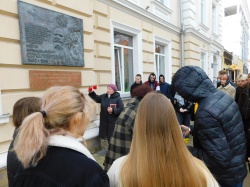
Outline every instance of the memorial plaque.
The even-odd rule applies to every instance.
[[[22,64],[56,65],[54,66],[84,66],[83,39],[83,20],[67,15],[19,1],[18,0],[19,23],[20,30],[21,48]]]
[[[30,70],[29,72],[30,88],[33,89],[44,89],[48,88],[52,86],[69,86],[80,87],[81,85],[81,72],[77,72],[59,71],[46,71],[34,70]]]

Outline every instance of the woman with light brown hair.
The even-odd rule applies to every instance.
[[[8,183],[9,187],[12,187],[13,185],[15,175],[18,168],[21,167],[21,164],[13,150],[14,141],[16,137],[18,129],[21,125],[24,119],[29,115],[40,110],[41,106],[41,99],[37,97],[24,97],[26,98],[19,99],[14,105],[13,109],[13,113],[12,117],[13,125],[15,126],[15,130],[13,135],[13,139],[11,143],[8,151],[7,160],[7,167],[8,179]]]
[[[164,95],[157,93],[148,93],[142,100],[139,105],[135,122],[135,129],[129,154],[116,160],[113,164],[108,172],[111,186],[134,187],[150,187],[154,186],[161,187],[212,187],[219,186],[218,184],[203,162],[193,157],[184,144],[181,131],[172,104]]]
[[[26,187],[33,186],[109,186],[108,177],[101,167],[96,162],[91,154],[85,146],[76,139],[81,138],[82,137],[89,123],[89,111],[91,110],[90,99],[88,99],[76,88],[69,86],[64,86],[60,87],[52,87],[47,90],[41,99],[41,111],[32,113],[32,114],[25,118],[19,129],[14,145],[14,150],[22,165],[16,173],[14,180],[14,186],[24,186]]]

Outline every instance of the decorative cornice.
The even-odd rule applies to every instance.
[[[129,1],[125,0],[98,0],[101,2],[108,5],[118,9],[129,14],[139,18],[142,20],[146,21],[155,25],[156,24],[160,27],[174,34],[179,35],[181,31],[182,30],[178,27],[170,23],[155,15],[139,6],[134,4]]]
[[[223,50],[224,47],[221,45],[223,44],[221,44],[215,40],[214,40],[203,35],[199,32],[193,28],[191,26],[190,28],[186,28],[185,31],[185,36],[189,35],[194,37],[198,37],[200,41],[202,41],[207,44],[212,44],[216,46],[222,50]]]

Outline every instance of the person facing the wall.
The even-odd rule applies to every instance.
[[[37,97],[27,97],[20,99],[14,104],[13,111],[13,116],[12,116],[14,127],[15,125],[15,130],[13,135],[13,139],[11,143],[8,151],[7,160],[7,165],[8,183],[9,187],[12,187],[14,184],[14,178],[19,167],[23,167],[21,166],[21,162],[18,160],[16,155],[14,151],[13,152],[13,147],[14,141],[16,137],[18,130],[18,129],[21,125],[24,119],[24,118],[33,113],[36,112],[40,111],[41,105],[41,99]]]
[[[153,91],[153,89],[148,86],[144,84],[142,84],[134,89],[132,93],[132,97],[128,103],[119,116],[117,120],[115,125],[115,129],[110,141],[107,153],[105,159],[104,164],[106,172],[107,171],[115,160],[123,156],[128,154],[130,149],[134,128],[135,117],[137,112],[138,106],[140,102],[146,94]]]
[[[218,184],[203,162],[192,156],[186,147],[183,141],[179,125],[171,102],[163,94],[151,92],[146,95],[139,104],[135,121],[135,127],[130,151],[128,155],[120,158],[115,161],[108,172],[111,187],[115,187],[120,186],[125,187],[138,186],[136,187],[168,186],[179,187],[183,186],[190,187],[218,187]]]
[[[77,140],[82,137],[89,123],[89,113],[91,110],[90,99],[88,99],[76,88],[69,86],[50,87],[43,95],[41,99],[41,112],[35,112],[25,118],[19,130],[14,143],[14,150],[23,167],[19,167],[14,180],[14,186],[19,187],[23,186],[27,187],[54,186],[109,186],[109,180],[106,174],[85,146]]]

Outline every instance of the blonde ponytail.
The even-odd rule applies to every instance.
[[[59,86],[57,87],[51,87],[46,91],[41,99],[41,112],[36,112],[26,117],[21,125],[16,139],[14,145],[14,150],[16,153],[18,158],[21,162],[24,168],[31,166],[35,166],[41,158],[42,159],[46,154],[50,133],[60,132],[60,130],[64,130],[66,133],[69,129],[69,125],[71,120],[75,115],[76,113],[80,112],[83,114],[81,118],[83,125],[87,125],[89,122],[90,103],[89,99],[84,96],[77,88],[69,86]]]
[[[24,168],[26,168],[30,166],[35,166],[42,157],[45,156],[48,144],[49,131],[44,127],[44,121],[42,113],[38,112],[35,112],[24,119],[24,120],[18,131],[18,134],[15,140],[14,145],[14,150],[16,153],[18,158],[21,162]]]

